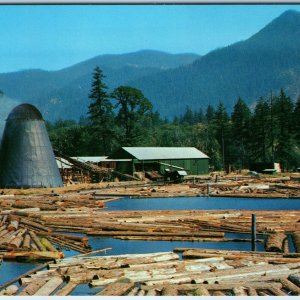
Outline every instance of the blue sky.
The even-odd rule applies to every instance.
[[[204,55],[210,51],[248,38],[286,10],[291,9],[300,11],[300,4],[290,5],[218,5],[213,5],[0,5],[0,73],[16,71],[33,68],[38,68],[48,70],[57,70],[101,54],[127,53],[145,49],[159,50],[174,53],[190,52]]]

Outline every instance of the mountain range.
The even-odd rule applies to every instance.
[[[238,42],[229,46],[215,50],[203,56],[192,54],[171,54],[158,51],[146,50],[120,55],[101,55],[64,69],[56,71],[32,70],[0,74],[0,88],[6,95],[5,99],[7,107],[18,102],[25,102],[34,104],[41,110],[45,119],[53,121],[60,118],[67,119],[77,119],[86,113],[89,102],[88,95],[90,90],[93,70],[96,65],[100,66],[105,76],[105,82],[111,91],[119,85],[128,85],[141,89],[144,94],[153,104],[155,110],[159,111],[162,116],[170,118],[182,114],[187,105],[196,110],[201,108],[206,109],[208,103],[216,107],[221,101],[230,112],[239,96],[243,98],[248,105],[254,104],[260,96],[269,96],[272,90],[275,95],[282,87],[294,99],[300,95],[300,12],[290,10],[285,12],[247,40]]]

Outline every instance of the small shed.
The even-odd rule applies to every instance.
[[[186,171],[188,175],[201,175],[208,174],[208,165],[209,157],[199,150],[194,147],[123,147],[107,158],[110,159],[119,160],[116,164],[116,170],[122,173],[133,175],[136,172],[146,172],[157,171],[164,176],[166,170],[182,171]]]

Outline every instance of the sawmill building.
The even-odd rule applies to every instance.
[[[209,161],[209,157],[199,150],[193,147],[123,147],[107,158],[116,161],[116,170],[119,172],[132,175],[136,172],[147,172],[156,171],[163,175],[165,174],[166,170],[177,171],[185,171],[189,175],[201,175],[208,174]]]

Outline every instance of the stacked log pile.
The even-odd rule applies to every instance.
[[[63,247],[69,248],[81,252],[85,252],[89,251],[88,239],[85,237],[80,237],[71,235],[59,234],[54,234],[52,229],[42,224],[24,216],[19,216],[12,213],[10,214],[0,215],[1,220],[0,235],[0,250],[3,250],[1,258],[8,260],[16,259],[17,260],[51,260],[63,257],[63,252],[59,250]]]
[[[142,254],[129,254],[114,256],[75,257],[74,258],[58,259],[53,263],[48,264],[48,270],[41,270],[20,278],[20,286],[13,284],[7,286],[0,292],[4,295],[10,294],[23,296],[36,295],[48,296],[52,295],[63,296],[70,295],[79,285],[89,284],[92,290],[96,288],[94,294],[105,296],[139,296],[160,295],[164,296],[203,295],[207,296],[214,295],[250,296],[257,295],[300,295],[300,255],[285,261],[284,255],[277,253],[264,253],[264,255],[245,253],[239,255],[237,251],[224,253],[212,253],[211,257],[201,257],[207,250],[195,249],[181,249],[184,259],[180,260],[179,255],[173,252],[166,252]],[[200,258],[195,257],[196,252]]]

